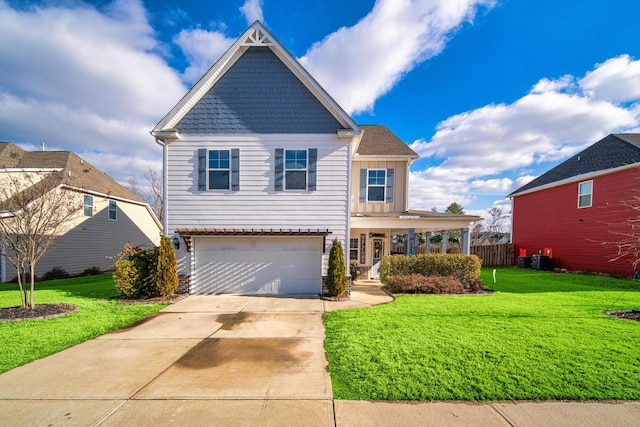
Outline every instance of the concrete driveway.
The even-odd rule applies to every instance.
[[[554,403],[518,403],[471,404],[442,402],[412,403],[334,401],[323,346],[324,336],[323,313],[334,309],[366,306],[392,300],[375,285],[359,284],[348,302],[325,302],[314,296],[190,296],[135,324],[36,361],[0,375],[0,426],[48,426],[67,425],[90,426],[159,426],[166,425],[283,426],[465,425],[472,426],[587,425],[635,425],[640,417],[640,404],[633,402],[615,405],[562,402]]]

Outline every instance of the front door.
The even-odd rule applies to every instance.
[[[384,255],[384,243],[382,239],[373,239],[373,252],[372,250],[373,258],[371,274],[371,277],[376,279],[379,278],[379,274],[380,262]]]

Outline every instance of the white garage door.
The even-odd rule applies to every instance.
[[[321,292],[322,258],[323,237],[241,237],[226,236],[222,237],[203,237],[194,239],[195,268],[190,291],[196,294],[241,293],[310,293],[317,294]]]

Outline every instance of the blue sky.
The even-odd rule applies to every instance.
[[[132,1],[123,0],[87,2],[72,0],[29,2],[0,0],[0,140],[15,142],[27,149],[38,149],[43,141],[49,149],[73,150],[124,184],[132,171],[140,182],[147,168],[161,169],[161,150],[148,133],[196,81],[254,20],[258,18],[360,124],[385,124],[422,156],[411,168],[411,208],[442,210],[455,201],[471,213],[483,215],[493,206],[510,212],[507,194],[582,149],[612,132],[640,132],[640,38],[634,21],[640,14],[640,2],[625,0],[462,0],[296,1],[292,0]]]

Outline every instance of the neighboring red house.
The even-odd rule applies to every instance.
[[[526,255],[541,254],[546,248],[550,249],[554,266],[572,271],[582,271],[627,276],[634,276],[633,259],[626,257],[612,262],[617,252],[617,245],[602,243],[621,240],[615,233],[629,229],[628,220],[638,220],[638,211],[623,206],[623,202],[629,202],[640,196],[640,134],[612,134],[597,142],[509,195],[513,199],[512,228],[512,240],[516,248],[516,256],[526,250]]]

